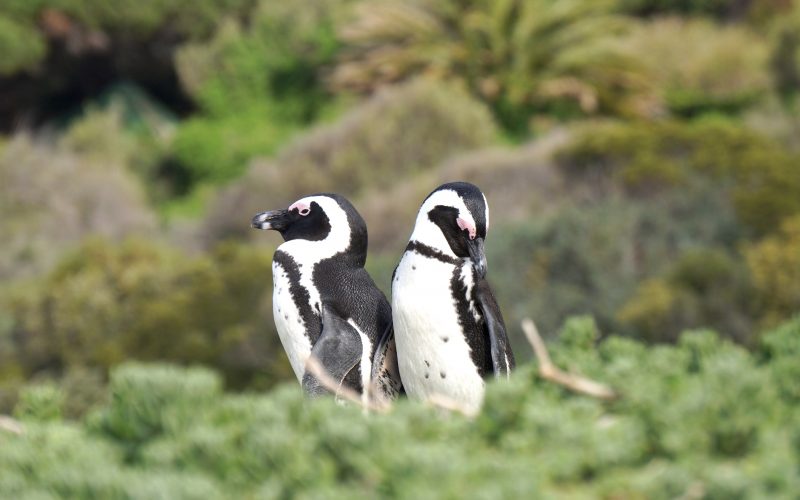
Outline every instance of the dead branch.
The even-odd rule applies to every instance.
[[[564,372],[552,363],[546,347],[533,321],[529,318],[525,318],[521,324],[523,331],[532,347],[538,362],[540,377],[563,386],[575,392],[605,400],[611,400],[617,397],[616,393],[608,386],[579,375]]]
[[[24,428],[22,424],[16,420],[10,417],[4,415],[0,415],[0,430],[4,430],[11,433],[15,434],[20,435],[24,433]]]
[[[389,406],[373,400],[368,397],[363,399],[357,392],[336,382],[322,365],[317,358],[312,355],[308,359],[305,366],[306,370],[316,377],[322,386],[336,396],[358,405],[368,411],[374,411],[384,413],[389,410]]]

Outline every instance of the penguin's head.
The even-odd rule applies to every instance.
[[[322,193],[305,197],[296,201],[286,209],[261,212],[253,217],[251,224],[253,228],[278,231],[286,242],[298,242],[305,248],[314,248],[316,254],[322,248],[329,257],[340,253],[355,256],[362,266],[365,261],[368,241],[366,223],[350,202],[338,194]]]
[[[489,225],[489,209],[485,196],[477,186],[466,182],[451,182],[440,186],[430,193],[421,206],[411,238],[449,255],[471,260],[476,270],[481,277],[485,276],[487,268],[484,245]]]

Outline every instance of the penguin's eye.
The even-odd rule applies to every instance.
[[[300,216],[306,216],[310,214],[311,210],[311,205],[305,201],[301,200],[296,202],[289,207],[288,211],[297,210]]]

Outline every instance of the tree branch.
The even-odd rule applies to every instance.
[[[22,424],[18,421],[10,417],[4,415],[0,415],[0,430],[4,430],[11,433],[15,434],[20,435],[24,433],[24,428]]]
[[[322,365],[317,358],[311,355],[306,362],[305,369],[317,378],[321,385],[336,396],[356,404],[365,409],[383,413],[387,412],[391,406],[380,400],[374,400],[370,397],[364,398],[355,391],[336,382]],[[370,391],[366,387],[365,390]]]
[[[605,400],[613,400],[618,396],[610,387],[579,375],[564,372],[552,363],[546,347],[533,321],[529,318],[525,318],[521,325],[538,361],[540,377],[563,386],[575,392]]]

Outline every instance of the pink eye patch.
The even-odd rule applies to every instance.
[[[458,217],[457,220],[458,227],[462,230],[468,230],[470,239],[474,239],[476,236],[476,229],[474,224],[461,217]]]
[[[305,216],[309,214],[311,209],[310,204],[304,201],[300,200],[291,205],[288,210],[291,211],[297,209],[300,215]]]

